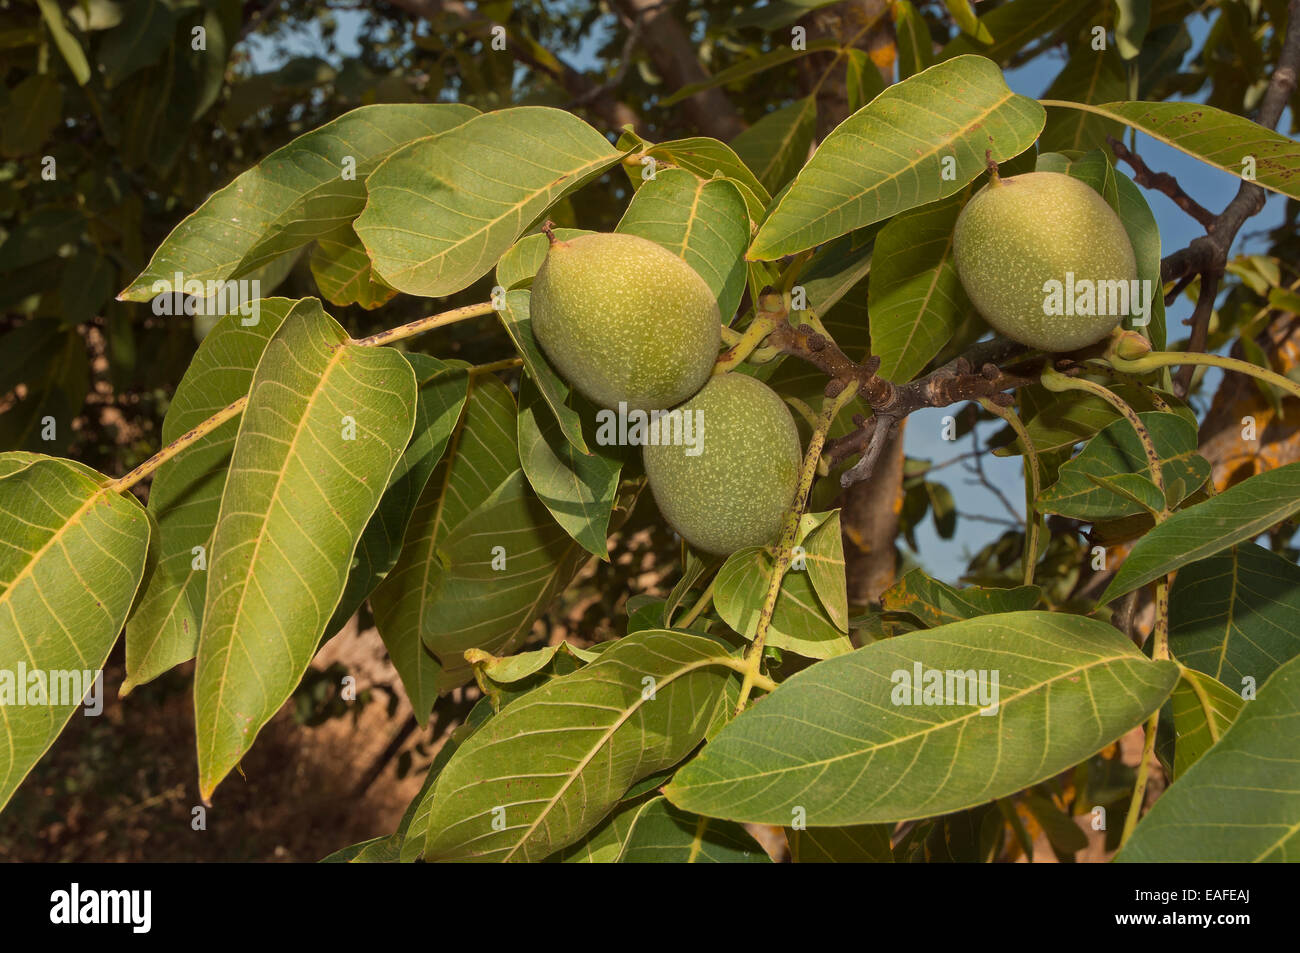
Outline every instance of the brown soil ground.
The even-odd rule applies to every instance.
[[[356,790],[411,713],[375,629],[358,634],[352,624],[324,648],[312,666],[319,671],[337,662],[355,677],[359,702],[352,702],[347,713],[312,727],[299,723],[290,701],[263,730],[242,765],[243,777],[233,773],[214,793],[212,807],[204,810],[198,798],[191,693],[192,663],[138,690],[124,700],[115,696],[123,674],[117,655],[106,668],[105,710],[98,718],[75,713],[66,730],[29,776],[0,817],[0,861],[316,861],[336,849],[392,831],[423,781],[420,769],[436,751],[427,731],[411,734],[402,748],[412,753],[410,772],[398,778],[398,758],[393,758],[363,792]],[[412,750],[417,742],[425,742],[425,754]]]

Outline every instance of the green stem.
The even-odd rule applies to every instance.
[[[244,410],[248,400],[245,395],[224,408],[163,448],[157,453],[111,484],[110,488],[114,493],[128,490],[192,444]],[[423,333],[430,330],[470,318],[491,313],[494,309],[490,301],[435,314],[361,339],[350,339],[349,344],[366,347],[385,345]],[[517,357],[495,365],[483,365],[472,370],[479,373],[521,363]]]
[[[1135,786],[1121,836],[1121,847],[1127,842],[1138,822],[1140,811],[1145,799],[1145,793],[1150,770],[1150,762],[1153,754],[1159,715],[1159,707],[1147,721],[1144,745]]]
[[[1026,428],[1014,410],[1000,406],[987,398],[981,398],[980,403],[985,409],[1004,420],[1015,432],[1024,449],[1025,469],[1030,491],[1027,502],[1024,580],[1024,585],[1033,585],[1041,528],[1041,521],[1034,504],[1041,491],[1041,476],[1036,451]]]
[[[784,310],[776,311],[758,310],[750,324],[736,342],[720,355],[715,363],[712,374],[716,376],[732,370],[741,364],[786,317]]]
[[[1292,396],[1300,398],[1300,385],[1279,374],[1242,360],[1218,355],[1193,352],[1153,352],[1137,359],[1125,359],[1113,354],[1107,355],[1107,361],[1117,370],[1129,373],[1143,373],[1169,366],[1190,365],[1212,366],[1248,375],[1285,391]]]
[[[745,656],[744,678],[737,706],[737,713],[743,711],[751,690],[761,677],[761,667],[766,636],[770,626],[783,579],[791,564],[798,528],[817,469],[828,431],[839,411],[851,401],[858,389],[857,381],[848,385],[835,397],[826,399],[814,429],[802,464],[796,495],[791,509],[787,512],[779,542],[775,548],[773,568],[764,602],[752,642]]]
[[[470,318],[489,314],[494,311],[493,303],[490,301],[466,306],[422,318],[404,325],[382,331],[364,338],[352,340],[350,343],[360,346],[377,346],[389,344],[421,334],[430,330]]]
[[[1161,464],[1153,439],[1138,415],[1129,404],[1102,385],[1082,377],[1074,378],[1062,374],[1049,367],[1044,367],[1040,380],[1048,390],[1055,392],[1078,390],[1098,396],[1113,406],[1132,426],[1144,450],[1147,459],[1152,481],[1163,495],[1165,489]],[[1168,515],[1167,502],[1162,510],[1161,518]]]
[[[1075,389],[1091,393],[1104,399],[1119,411],[1134,428],[1147,456],[1153,482],[1164,496],[1165,488],[1159,458],[1150,434],[1132,407],[1104,386],[1083,378],[1069,378],[1048,367],[1042,373],[1042,383],[1050,390],[1058,392]],[[1121,845],[1128,839],[1136,825],[1145,796],[1158,724],[1159,708],[1147,722],[1143,753],[1121,839]],[[1152,652],[1153,659],[1168,659],[1168,575],[1159,578],[1155,585],[1155,616]],[[1107,357],[1118,370],[1132,372],[1134,363],[1141,365],[1152,357],[1163,356],[1155,352],[1135,361],[1125,360],[1112,354]],[[1160,512],[1152,514],[1157,524],[1169,516],[1167,498]],[[1164,364],[1142,365],[1138,370],[1150,370]]]
[[[164,447],[157,453],[111,484],[110,488],[112,492],[126,491],[199,439],[211,432],[225,422],[241,413],[249,400],[246,394],[225,407]]]
[[[708,607],[712,603],[716,579],[716,574],[706,588],[704,592],[684,617],[678,621],[677,625],[681,628],[688,628]]]

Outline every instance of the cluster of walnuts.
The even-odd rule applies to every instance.
[[[551,245],[532,287],[531,314],[535,338],[557,371],[589,400],[622,416],[637,413],[656,421],[642,450],[646,473],[660,511],[682,538],[701,551],[722,555],[775,542],[797,489],[802,452],[795,422],[781,397],[760,380],[735,371],[713,374],[722,330],[716,298],[702,277],[682,259],[647,239],[627,234],[597,233],[560,241],[548,232]],[[1086,184],[1059,172],[1035,172],[1000,180],[994,166],[992,181],[963,208],[954,232],[954,264],[972,304],[998,333],[1044,351],[1071,351],[1097,342],[1116,328],[1122,314],[1051,313],[1044,305],[1044,287],[1052,281],[1135,281],[1136,261],[1123,224],[1104,199]]]

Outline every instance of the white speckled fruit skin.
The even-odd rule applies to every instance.
[[[1136,266],[1132,247],[1120,219],[1100,195],[1083,182],[1061,173],[1035,172],[1002,179],[999,185],[987,185],[968,202],[955,224],[954,261],[963,287],[980,314],[1001,334],[1035,348],[1056,352],[1075,350],[1104,338],[1122,319],[1115,315],[1045,315],[1043,283],[1054,279],[1065,283],[1067,272],[1073,272],[1076,280],[1136,279]]]
[[[566,380],[599,406],[615,409],[621,400],[631,409],[662,410],[672,408],[699,390],[708,379],[720,345],[720,317],[715,298],[705,281],[685,262],[657,244],[640,237],[615,233],[582,236],[552,245],[533,283],[530,310],[534,335],[549,360]]]
[[[764,383],[742,374],[730,373],[715,377],[681,409],[698,412],[703,423],[703,451],[696,457],[687,456],[684,446],[644,446],[643,459],[656,504],[669,523],[691,546],[708,553],[729,554],[744,547],[774,544],[796,491],[802,455],[796,424],[782,399]]]

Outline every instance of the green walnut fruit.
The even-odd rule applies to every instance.
[[[1141,315],[1149,296],[1139,295],[1133,248],[1121,221],[1104,199],[1085,183],[1059,172],[1033,172],[1003,179],[996,178],[969,201],[957,219],[954,236],[954,260],[962,286],[980,314],[1001,334],[1030,346],[1049,351],[1070,351],[1089,345],[1107,336],[1126,314]]]
[[[533,283],[530,308],[534,335],[547,357],[565,379],[598,405],[615,410],[622,401],[632,410],[666,410],[688,398],[705,384],[718,354],[721,327],[716,298],[704,280],[687,263],[655,243],[636,236],[613,233],[585,235],[566,241],[553,240]]]
[[[681,408],[683,422],[674,422],[673,433],[694,433],[696,446],[673,443],[646,444],[643,449],[644,463],[656,503],[669,524],[691,545],[707,553],[728,554],[745,547],[771,544],[778,538],[784,516],[794,500],[801,462],[801,447],[795,423],[783,400],[764,383],[742,374],[728,373],[711,379],[707,385]]]

